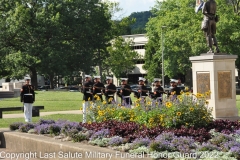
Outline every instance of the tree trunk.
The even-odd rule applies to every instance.
[[[30,68],[30,74],[31,80],[31,84],[34,88],[36,91],[38,87],[37,75],[37,72],[35,68]]]
[[[54,89],[54,74],[50,74],[49,76],[50,84],[50,88],[53,89]]]

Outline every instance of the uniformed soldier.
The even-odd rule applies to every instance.
[[[93,88],[93,84],[91,80],[91,76],[89,75],[85,75],[85,83],[83,85],[82,91],[84,95],[83,96],[84,103],[83,104],[83,121],[81,122],[86,123],[87,115],[86,110],[89,106],[89,104],[90,106],[89,101],[92,101],[93,93],[92,88],[93,90],[92,86]]]
[[[104,90],[104,93],[106,102],[108,102],[108,104],[112,104],[110,103],[115,102],[114,97],[114,95],[116,91],[116,87],[112,82],[112,77],[108,77],[107,75],[106,80],[106,82],[107,84]]]
[[[160,102],[161,104],[163,95],[165,93],[163,88],[162,88],[160,83],[161,79],[157,78],[154,78],[154,88],[152,98]]]
[[[124,106],[131,107],[132,103],[130,95],[132,91],[131,88],[127,83],[128,78],[121,78],[121,87],[120,92],[122,104]]]
[[[32,85],[30,85],[30,77],[27,77],[25,78],[26,84],[22,86],[21,92],[20,94],[21,102],[23,102],[24,108],[24,112],[25,122],[32,122],[32,104],[34,103],[35,99],[35,94],[34,89]]]
[[[104,84],[100,82],[100,76],[94,76],[94,79],[95,83],[93,85],[93,94],[94,100],[98,100],[97,99],[98,96],[101,100],[102,102],[103,100],[102,96],[103,92],[104,88],[105,88]]]
[[[181,94],[181,88],[177,87],[178,80],[174,79],[171,79],[170,82],[171,87],[170,88],[170,92],[168,93],[169,97],[171,94],[171,97],[172,95],[171,100],[174,100],[178,97],[176,96]]]
[[[144,99],[149,95],[147,93],[149,92],[147,88],[144,84],[145,84],[146,79],[142,77],[139,77],[138,83],[139,83],[137,90],[137,95],[136,95],[138,99],[141,98],[142,100],[146,100]]]

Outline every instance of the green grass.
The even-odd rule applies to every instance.
[[[41,119],[46,119],[59,120],[59,119],[72,121],[73,122],[82,122],[82,115],[80,114],[53,114],[55,115],[51,115],[39,117],[33,117],[32,120],[33,122],[37,122]],[[17,122],[21,122],[25,123],[24,120],[23,116],[22,118],[10,118],[0,119],[0,128],[8,128],[10,124]]]
[[[34,106],[44,106],[44,110],[41,110],[41,112],[55,111],[74,110],[78,110],[82,104],[82,100],[83,94],[80,92],[72,92],[54,91],[36,91],[35,100]],[[16,97],[18,98],[9,98],[0,100],[0,108],[3,107],[23,106],[23,105],[20,101],[20,97]],[[22,113],[20,112],[10,112],[12,113]],[[8,113],[10,113],[9,112],[5,112]]]

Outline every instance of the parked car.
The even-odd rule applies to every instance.
[[[69,89],[70,92],[79,92],[79,87],[73,86],[72,85]]]
[[[40,86],[39,85],[38,90],[46,90],[50,89],[50,86],[49,85],[43,85],[45,86]]]

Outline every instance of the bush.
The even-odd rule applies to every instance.
[[[206,97],[210,96],[210,92],[206,92],[205,94],[199,94],[195,95],[188,92],[185,92],[178,96],[173,94],[170,98],[166,96],[163,100],[162,104],[160,104],[154,100],[147,98],[144,101],[139,99],[133,103],[134,108],[130,108],[124,107],[119,104],[112,104],[108,105],[107,102],[101,102],[100,99],[95,102],[96,103],[90,102],[91,105],[87,111],[89,123],[96,122],[101,122],[109,120],[115,120],[123,122],[136,122],[139,124],[144,125],[148,127],[155,127],[160,125],[166,128],[181,128],[181,126],[191,127],[198,128],[205,127],[212,123],[213,119],[211,115],[211,109],[207,107],[208,101],[206,101]],[[172,96],[177,97],[173,101]]]

